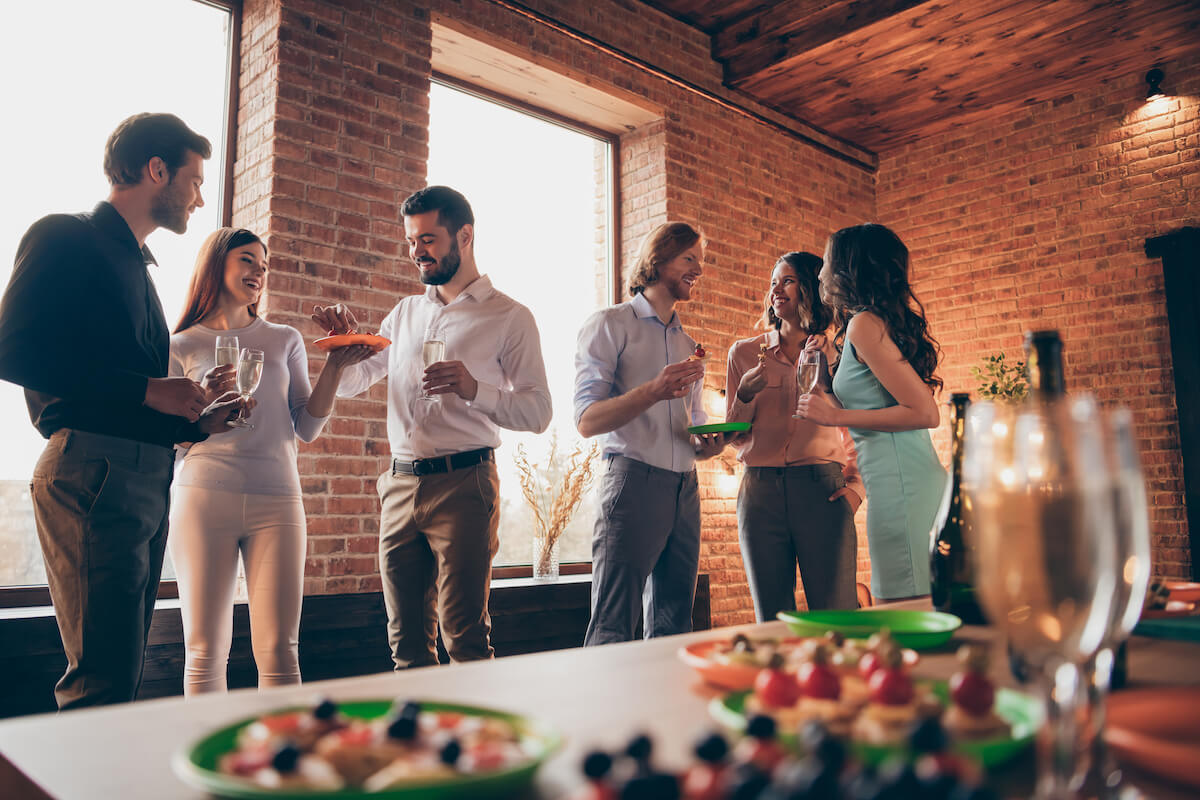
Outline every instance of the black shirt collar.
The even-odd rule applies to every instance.
[[[128,224],[120,213],[108,201],[100,201],[93,210],[92,218],[94,224],[97,229],[121,245],[130,249],[131,253],[137,253],[144,263],[157,265],[157,261],[148,247],[144,245],[139,248],[136,240]]]

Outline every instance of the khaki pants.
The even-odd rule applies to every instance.
[[[499,482],[495,463],[491,461],[446,473],[418,477],[386,471],[376,483],[382,503],[380,542],[380,567],[388,624],[389,641],[396,670],[436,664],[436,637],[439,620],[446,649],[453,662],[492,658],[488,604],[492,560],[498,548]]]
[[[30,481],[35,517],[52,600],[67,660],[67,669],[54,688],[60,710],[134,700],[141,682],[145,647],[154,609],[167,538],[169,490],[175,453],[170,448],[87,432],[60,429],[49,440]]]

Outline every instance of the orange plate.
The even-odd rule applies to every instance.
[[[342,334],[340,335],[328,336],[314,341],[314,346],[326,351],[352,345],[368,345],[377,353],[392,343],[391,341],[381,336],[369,334]]]
[[[1194,582],[1170,581],[1163,584],[1170,591],[1170,599],[1185,602],[1195,602],[1200,601],[1200,583]]]
[[[756,677],[762,668],[743,664],[724,664],[712,660],[713,651],[730,643],[728,639],[715,639],[695,643],[679,649],[676,654],[686,664],[691,667],[707,682],[716,686],[734,691],[752,690]],[[911,668],[919,659],[918,653],[910,649],[902,649],[902,655],[905,665]],[[779,640],[781,644],[796,646],[805,641],[805,637],[788,637]]]
[[[1196,609],[1196,603],[1192,602],[1186,602],[1175,599],[1170,599],[1165,608],[1159,609],[1144,609],[1141,616],[1145,619],[1156,619],[1188,616],[1194,613]]]
[[[1120,759],[1146,771],[1200,789],[1200,717],[1195,711],[1200,707],[1200,686],[1186,687],[1121,690],[1110,695],[1107,702],[1107,718],[1106,741]]]

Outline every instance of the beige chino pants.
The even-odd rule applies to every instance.
[[[382,504],[380,540],[380,566],[388,624],[389,643],[396,670],[437,664],[436,637],[439,620],[446,649],[453,662],[492,658],[488,604],[492,560],[498,548],[499,481],[495,462],[489,462],[445,473],[417,477],[385,471],[376,482]]]

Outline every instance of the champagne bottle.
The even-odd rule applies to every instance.
[[[1062,340],[1057,330],[1028,331],[1025,336],[1026,366],[1031,396],[1036,402],[1048,402],[1065,394],[1065,382],[1062,357],[1063,347]]]
[[[951,475],[931,533],[931,597],[935,609],[956,615],[966,624],[985,624],[986,620],[977,601],[972,563],[967,547],[970,540],[968,519],[963,501],[961,482],[966,410],[970,402],[970,393],[953,393],[950,400],[952,442]]]

